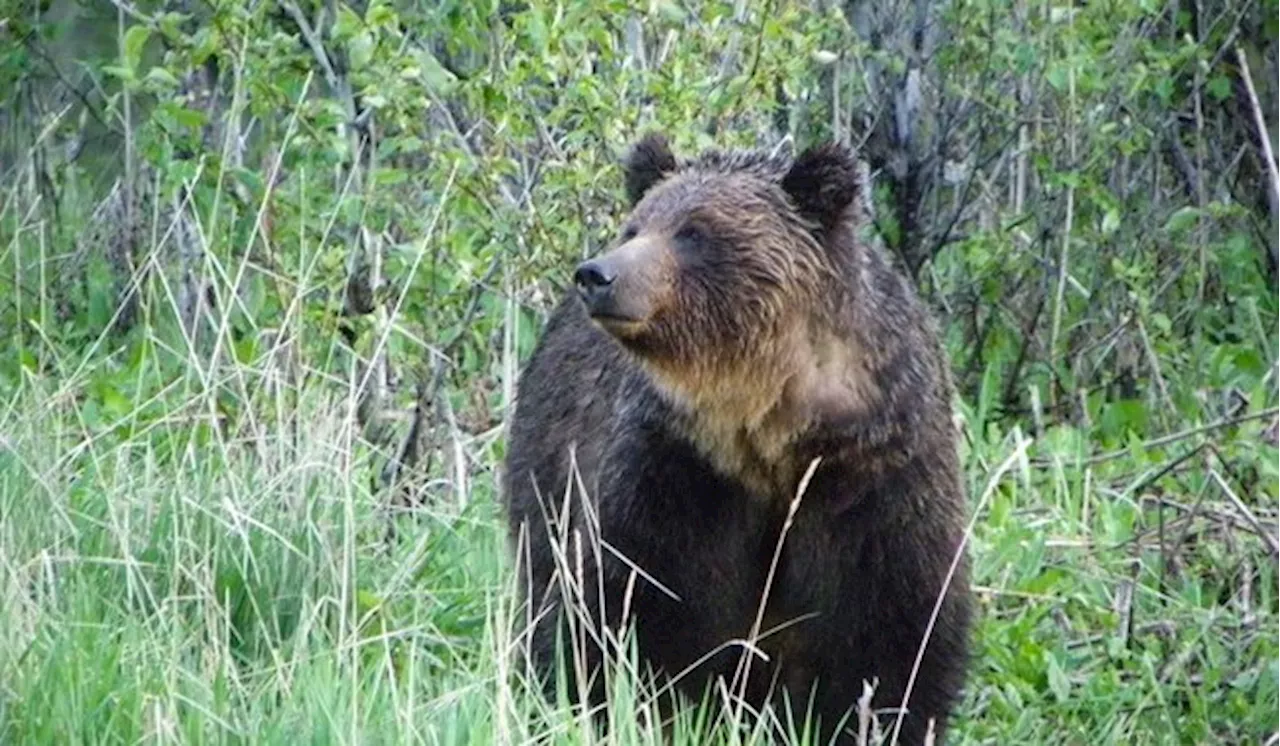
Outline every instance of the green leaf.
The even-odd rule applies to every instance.
[[[151,30],[147,26],[138,25],[129,28],[126,32],[123,41],[123,57],[125,65],[131,71],[136,71],[140,63],[143,49],[150,36]]]
[[[97,401],[91,398],[85,401],[79,412],[80,417],[83,421],[86,429],[91,432],[97,429],[101,423],[101,409]]]
[[[448,93],[457,81],[456,76],[448,70],[437,60],[435,56],[426,50],[422,50],[419,57],[422,81],[429,90],[436,93]]]
[[[1101,227],[1103,235],[1109,235],[1113,233],[1118,229],[1120,222],[1120,218],[1119,211],[1113,208],[1108,210],[1103,217]]]
[[[366,22],[369,26],[394,27],[398,22],[398,18],[394,9],[389,3],[381,2],[377,2],[370,5],[366,13]]]
[[[168,118],[177,126],[195,129],[202,127],[208,118],[202,111],[186,108],[172,101],[167,101],[160,104],[156,110],[158,114]]]
[[[813,51],[812,56],[815,62],[821,66],[827,66],[832,64],[840,58],[836,53],[823,49]]]
[[[1225,75],[1216,75],[1209,80],[1206,86],[1207,91],[1212,97],[1218,101],[1223,101],[1230,97],[1232,90],[1231,82]]]
[[[180,84],[177,78],[167,69],[161,66],[157,66],[150,69],[147,74],[145,80],[151,83],[166,87],[175,88]]]
[[[106,74],[126,82],[134,82],[136,77],[132,68],[114,65],[104,65],[101,70]]]
[[[195,37],[195,45],[192,54],[192,65],[202,65],[221,45],[222,39],[218,29],[211,27],[204,27],[199,30]]]
[[[1172,330],[1172,326],[1170,318],[1165,313],[1157,312],[1151,315],[1151,325],[1163,334],[1169,334]]]
[[[378,169],[375,175],[375,182],[381,186],[390,186],[404,182],[408,178],[408,174],[402,169],[388,168]]]
[[[99,385],[98,390],[103,409],[112,419],[118,419],[127,415],[131,410],[131,402],[112,384],[104,382]]]
[[[540,11],[536,9],[532,9],[528,16],[528,32],[531,44],[531,49],[539,53],[543,53],[547,50],[549,34],[546,24],[543,19]]]
[[[364,31],[353,35],[348,43],[349,57],[352,70],[361,70],[367,67],[371,62],[376,44],[372,34]]]
[[[1058,91],[1062,91],[1066,89],[1068,82],[1068,69],[1064,66],[1058,65],[1049,69],[1046,76],[1047,80],[1052,87]]]
[[[1248,374],[1259,376],[1265,374],[1269,366],[1258,350],[1246,347],[1242,347],[1235,352],[1233,359],[1234,366],[1238,369]]]
[[[1196,222],[1200,215],[1200,210],[1193,206],[1184,206],[1171,215],[1164,228],[1165,232],[1176,233],[1181,233],[1193,226]]]
[[[1045,654],[1048,661],[1048,685],[1056,700],[1060,702],[1065,702],[1069,700],[1071,684],[1058,660],[1050,654]]]

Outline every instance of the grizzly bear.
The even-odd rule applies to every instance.
[[[964,545],[966,502],[952,414],[953,384],[933,320],[909,283],[862,233],[869,222],[853,152],[830,143],[794,157],[762,151],[711,151],[679,161],[662,135],[649,134],[632,147],[624,163],[630,210],[615,248],[576,267],[573,291],[558,303],[519,381],[501,488],[531,621],[528,650],[535,672],[551,681],[557,668],[568,678],[596,673],[593,685],[570,690],[602,703],[596,667],[625,624],[645,669],[696,700],[708,694],[754,708],[787,704],[796,724],[813,717],[824,742],[852,743],[864,682],[875,686],[871,706],[900,713],[898,744],[921,744],[931,728],[940,742],[965,680],[971,607]],[[575,615],[583,649],[571,652],[569,629]]]

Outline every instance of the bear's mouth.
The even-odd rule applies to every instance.
[[[627,339],[632,338],[640,334],[646,326],[646,320],[633,317],[610,313],[591,313],[590,318],[603,329],[612,335],[621,339]]]

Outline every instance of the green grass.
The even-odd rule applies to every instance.
[[[525,693],[514,658],[512,574],[492,484],[502,442],[492,433],[457,438],[443,450],[465,454],[465,493],[439,482],[422,508],[392,516],[371,488],[374,463],[359,437],[346,397],[319,384],[259,394],[255,410],[266,414],[215,427],[218,396],[242,381],[265,381],[268,363],[258,362],[212,375],[176,377],[158,398],[119,401],[86,419],[109,364],[58,378],[30,373],[6,389],[0,417],[0,744],[133,743],[523,743],[548,733],[552,743],[592,743],[589,727],[563,707]],[[1277,577],[1275,560],[1218,484],[1219,477],[1274,527],[1277,452],[1256,437],[1267,421],[1256,419],[1088,463],[1096,448],[1074,430],[1049,431],[1001,476],[996,466],[1014,454],[1017,435],[971,424],[965,454],[973,503],[981,508],[972,541],[981,606],[970,689],[956,725],[955,743],[1261,743],[1277,729]],[[646,688],[622,667],[613,684],[617,743],[657,743]],[[697,743],[706,713],[689,712],[675,725],[675,743]],[[131,370],[159,377],[164,346],[155,343]],[[1156,474],[1193,447],[1200,451],[1163,476]],[[1159,510],[1154,495],[1175,503]],[[440,470],[456,480],[456,464]]]

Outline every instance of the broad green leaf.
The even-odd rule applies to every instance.
[[[166,87],[177,87],[179,82],[175,76],[167,69],[161,66],[157,66],[150,69],[147,74],[145,80],[151,83]]]
[[[1118,228],[1120,224],[1120,218],[1119,211],[1115,209],[1110,209],[1105,214],[1102,221],[1101,230],[1104,235],[1109,235],[1115,232]]]
[[[1184,232],[1193,226],[1196,222],[1200,215],[1200,210],[1193,206],[1184,206],[1173,213],[1163,228],[1167,232],[1176,234]]]
[[[1215,75],[1207,82],[1206,89],[1213,98],[1219,101],[1223,101],[1230,97],[1232,92],[1232,86],[1230,80],[1224,75]]]
[[[373,57],[376,43],[372,34],[363,31],[353,35],[348,43],[349,57],[352,70],[361,70],[368,67]]]
[[[448,70],[428,50],[422,50],[418,56],[422,80],[427,89],[438,94],[449,93],[457,81],[456,76]]]
[[[130,27],[126,32],[123,41],[123,55],[125,66],[135,72],[139,66],[143,49],[150,36],[151,31],[148,27],[140,25]]]
[[[136,79],[133,68],[115,65],[104,65],[101,70],[108,75],[128,83],[134,82]]]

